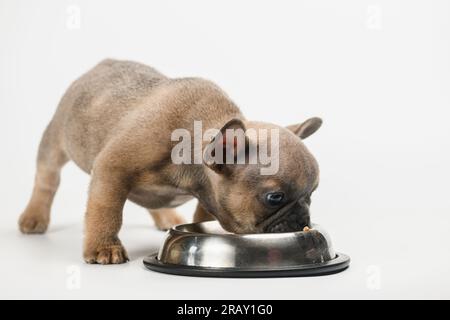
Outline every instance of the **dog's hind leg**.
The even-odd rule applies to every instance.
[[[163,231],[167,230],[176,225],[185,223],[184,219],[177,213],[175,209],[171,208],[163,208],[159,209],[153,209],[149,210],[150,213],[153,218],[155,225],[159,230],[163,230]]]
[[[39,148],[37,163],[37,169],[32,196],[25,210],[19,220],[19,227],[21,232],[25,234],[41,234],[46,232],[50,221],[50,214],[52,202],[59,185],[60,179],[60,172],[62,168],[69,160],[62,147],[61,136],[57,127],[51,122],[44,133]]]
[[[209,213],[208,213],[198,202],[196,210],[193,217],[193,222],[196,223],[202,222],[215,220],[214,216]]]

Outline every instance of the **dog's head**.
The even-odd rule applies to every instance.
[[[214,150],[212,154],[222,149],[223,162],[205,160],[210,172],[215,210],[214,214],[223,227],[229,231],[236,233],[286,232],[297,231],[310,224],[309,207],[311,203],[311,196],[319,184],[319,171],[317,163],[302,141],[318,130],[322,123],[320,118],[312,118],[303,123],[285,128],[266,123],[250,122],[233,119],[222,128],[219,135],[207,146],[206,150]],[[231,150],[234,163],[226,162],[226,156]],[[231,139],[225,132],[234,132],[235,136]]]

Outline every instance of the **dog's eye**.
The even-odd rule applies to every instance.
[[[271,207],[275,207],[281,205],[284,199],[284,193],[282,192],[272,192],[274,193],[270,193],[266,194],[265,199],[266,204]]]

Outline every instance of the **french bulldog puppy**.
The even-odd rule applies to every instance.
[[[61,168],[71,159],[85,172],[91,174],[91,178],[85,223],[84,260],[91,264],[120,264],[128,261],[128,256],[118,236],[122,223],[122,210],[127,199],[149,210],[158,228],[166,229],[184,222],[173,209],[194,197],[199,201],[193,220],[200,221],[217,219],[226,230],[237,233],[281,232],[299,230],[310,225],[309,205],[311,195],[318,185],[319,172],[317,163],[302,141],[316,131],[323,123],[318,117],[286,128],[267,123],[247,121],[239,109],[219,87],[208,81],[198,78],[170,79],[152,68],[135,62],[105,60],[74,82],[64,95],[54,116],[43,135],[38,154],[35,184],[31,199],[19,221],[20,230],[25,234],[44,234],[49,226],[51,205],[59,184]],[[172,131],[182,128],[192,132],[194,121],[201,121],[203,129],[216,128],[222,132],[227,129],[275,129],[279,131],[279,169],[274,175],[260,175],[261,164],[234,164],[203,162],[199,164],[174,164],[171,155],[175,142],[171,138]],[[202,149],[212,144],[226,144],[225,139],[203,142]],[[248,139],[246,143],[259,143]]]

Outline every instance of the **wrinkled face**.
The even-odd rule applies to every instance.
[[[217,170],[218,174],[214,185],[216,204],[215,216],[224,228],[231,232],[238,233],[269,233],[298,231],[311,224],[309,208],[311,203],[311,196],[318,186],[319,180],[319,169],[316,161],[302,142],[306,134],[294,130],[295,126],[288,129],[274,126],[280,130],[279,139],[279,167],[275,174],[261,175],[261,164],[238,164]],[[317,130],[320,124],[309,122],[303,130],[309,129],[308,135]],[[253,123],[246,123],[247,127],[265,127],[269,124]],[[316,126],[315,130],[311,130],[311,125]],[[298,126],[297,130],[301,129],[302,124]]]
[[[303,177],[304,172],[300,170],[291,176],[274,177],[252,176],[252,170],[245,170],[240,173],[237,181],[230,180],[222,183],[218,189],[219,195],[219,214],[217,218],[224,228],[235,233],[289,232],[301,230],[306,226],[310,226],[310,216],[309,207],[311,203],[311,195],[316,188],[318,179],[311,180],[306,182]],[[307,175],[316,175],[315,171]]]

